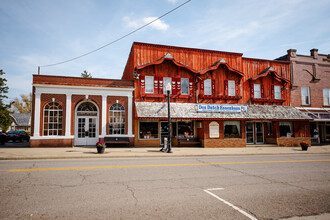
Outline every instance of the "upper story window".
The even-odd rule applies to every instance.
[[[169,83],[170,84],[172,89],[172,78],[170,77],[164,77],[163,80],[163,94],[167,94],[166,87]],[[172,90],[171,88],[170,94],[172,94]]]
[[[274,86],[274,98],[277,99],[281,99],[281,86]]]
[[[310,92],[309,87],[301,87],[301,101],[302,105],[310,105]]]
[[[145,76],[145,92],[148,93],[154,93],[154,77],[152,76]]]
[[[207,79],[205,80],[204,81],[204,95],[212,95],[211,79]]]
[[[189,79],[187,78],[181,78],[181,94],[184,95],[189,95]]]
[[[235,81],[233,80],[228,80],[228,96],[235,96],[236,95],[235,92]]]
[[[109,134],[125,134],[125,110],[124,106],[118,103],[116,103],[111,106],[109,110]]]
[[[330,89],[323,89],[323,105],[328,106],[330,105]]]
[[[254,98],[261,98],[261,88],[260,84],[254,84]]]
[[[63,109],[61,105],[59,103],[55,102],[50,102],[48,103],[47,103],[44,109],[44,136],[58,136],[62,135],[63,126]]]

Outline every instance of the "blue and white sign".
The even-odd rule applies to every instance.
[[[215,113],[213,112],[224,113],[247,113],[248,111],[248,106],[244,105],[228,104],[197,104],[197,112],[210,112]]]

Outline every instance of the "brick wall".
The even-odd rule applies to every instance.
[[[306,141],[310,144],[308,145],[311,146],[311,138],[309,137],[294,137],[290,138],[277,138],[277,145],[281,147],[295,147],[300,146],[300,142],[305,141]]]
[[[41,139],[35,140],[31,139],[30,142],[30,146],[34,148],[41,147],[73,147],[73,139]]]
[[[244,139],[238,139],[234,138],[232,139],[204,139],[203,144],[205,149],[206,148],[218,148],[231,147],[229,148],[238,147],[246,147],[246,140]]]

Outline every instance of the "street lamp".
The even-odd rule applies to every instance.
[[[172,153],[171,146],[171,126],[170,109],[170,97],[171,89],[171,85],[169,82],[166,86],[166,88],[168,99],[168,142],[167,153]]]

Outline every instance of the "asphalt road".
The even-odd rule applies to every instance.
[[[168,158],[110,159],[54,160],[0,161],[0,219],[7,219],[279,219],[297,216],[309,216],[330,213],[330,155],[289,155],[285,156],[247,156],[227,157]]]

